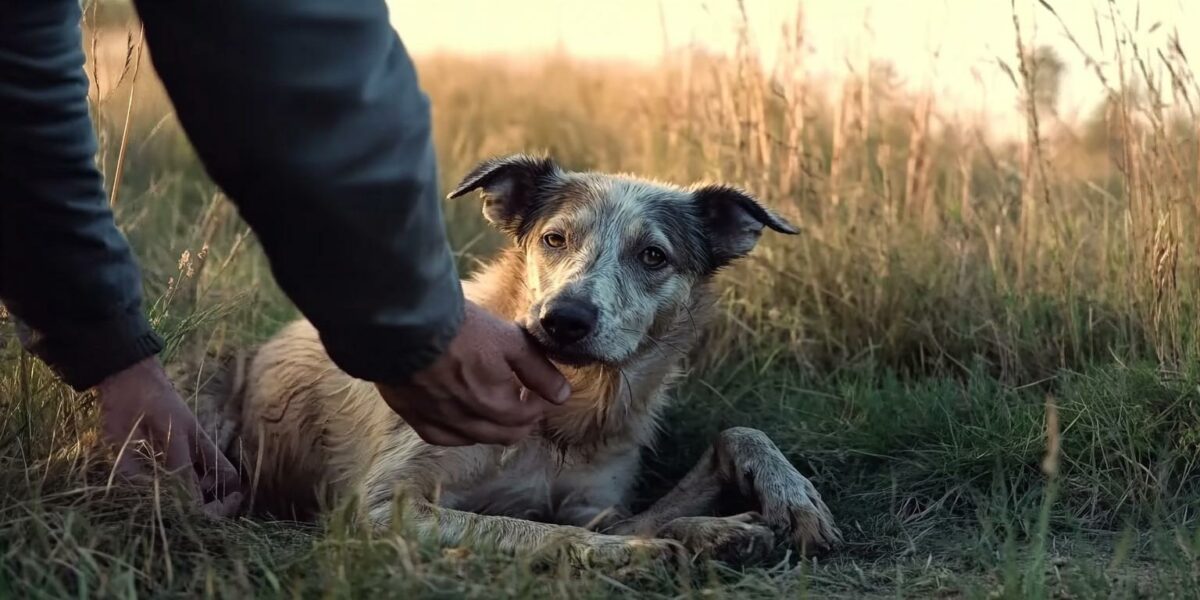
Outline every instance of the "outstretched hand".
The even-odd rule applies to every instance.
[[[155,467],[151,461],[159,462],[168,472],[179,477],[187,489],[202,505],[204,512],[218,516],[231,516],[239,510],[242,499],[240,479],[237,472],[220,450],[199,426],[195,416],[176,391],[156,357],[151,357],[107,378],[98,385],[103,439],[117,448],[118,456],[116,467],[121,474],[132,479],[143,478],[154,473]]]
[[[498,319],[479,306],[467,301],[463,325],[442,356],[429,367],[415,374],[406,384],[397,386],[377,385],[384,399],[427,443],[444,446],[462,446],[480,443],[509,445],[529,436],[548,406],[565,402],[571,394],[570,385],[560,372],[546,359],[527,334],[515,324]],[[522,393],[522,386],[531,393]]]

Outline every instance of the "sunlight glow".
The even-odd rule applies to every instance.
[[[903,2],[859,0],[744,0],[751,37],[765,64],[772,66],[784,25],[803,12],[808,74],[822,79],[861,71],[872,61],[885,60],[893,64],[909,91],[933,93],[942,113],[977,119],[1001,128],[1021,126],[1013,107],[1018,99],[1012,84],[997,63],[1002,59],[1015,67],[1015,38],[1011,3],[1003,0],[915,0]],[[692,45],[729,53],[737,42],[738,5],[737,1],[639,0],[519,0],[500,2],[485,0],[441,0],[434,2],[390,1],[394,24],[413,53],[503,54],[516,63],[558,50],[582,58],[655,62],[669,49]],[[1103,88],[1056,18],[1035,0],[1017,0],[1016,5],[1028,46],[1051,45],[1067,66],[1061,85],[1059,117],[1068,123],[1083,117],[1103,95]],[[1113,11],[1145,48],[1161,48],[1175,31],[1186,54],[1194,61],[1200,54],[1200,9],[1182,0],[1118,0]],[[1113,38],[1108,2],[1060,1],[1050,2],[1085,51],[1100,56],[1109,55]]]

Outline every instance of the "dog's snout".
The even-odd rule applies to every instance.
[[[590,303],[577,299],[558,299],[549,304],[544,311],[539,323],[545,331],[555,342],[565,345],[576,342],[588,336],[595,327],[598,314],[597,308]]]

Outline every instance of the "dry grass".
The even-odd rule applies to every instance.
[[[601,574],[534,573],[518,559],[448,556],[401,539],[373,539],[334,518],[314,529],[249,522],[208,525],[167,497],[104,489],[103,463],[75,441],[91,430],[93,414],[9,342],[0,368],[0,457],[6,477],[0,512],[0,595],[363,595],[379,591],[434,596],[602,596],[634,589],[646,595],[816,596],[1050,596],[1196,595],[1194,509],[1200,502],[1195,460],[1200,444],[1200,312],[1200,122],[1193,111],[1200,89],[1176,45],[1142,49],[1130,36],[1122,15],[1101,5],[1096,30],[1130,43],[1090,60],[1108,90],[1094,120],[1074,129],[1045,115],[1046,66],[1033,42],[1018,35],[1004,64],[1021,92],[1026,129],[1019,141],[990,142],[973,124],[947,118],[933,98],[896,87],[882,63],[835,85],[805,77],[802,13],[784,34],[780,65],[761,69],[751,38],[730,58],[683,51],[652,68],[593,63],[553,55],[520,66],[454,56],[422,57],[418,69],[433,103],[441,172],[447,186],[482,156],[519,151],[548,151],[571,168],[628,171],[683,183],[706,178],[742,185],[803,226],[802,237],[771,240],[723,282],[723,313],[671,420],[675,426],[651,464],[648,492],[672,477],[698,453],[705,435],[729,423],[762,426],[825,490],[851,538],[845,551],[823,562],[737,572],[699,565],[690,578],[659,573],[623,582]],[[270,281],[265,262],[231,206],[202,174],[146,61],[135,24],[114,12],[89,40],[101,155],[120,223],[136,245],[146,272],[152,316],[172,344],[242,343],[263,338],[296,313]],[[503,241],[484,226],[472,201],[456,201],[445,208],[464,272]],[[1038,17],[1055,23],[1051,4]]]

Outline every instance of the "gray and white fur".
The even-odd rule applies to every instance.
[[[484,217],[510,237],[512,244],[464,285],[465,296],[498,316],[523,324],[569,379],[574,393],[565,404],[549,409],[537,434],[513,446],[436,447],[423,442],[382,400],[373,384],[349,377],[331,362],[310,322],[299,320],[241,359],[229,360],[196,392],[212,416],[209,427],[220,428],[244,468],[254,509],[288,517],[307,517],[354,496],[374,523],[388,527],[395,515],[444,544],[485,544],[521,553],[560,551],[577,562],[625,563],[638,554],[675,557],[680,550],[739,562],[759,557],[780,541],[803,551],[823,550],[841,539],[822,497],[762,432],[742,427],[724,431],[678,487],[639,515],[627,512],[643,449],[653,444],[669,390],[713,308],[712,275],[752,250],[765,229],[794,235],[793,225],[738,189],[717,185],[681,187],[627,176],[567,171],[548,158],[517,155],[483,161],[449,195],[451,199],[481,190]],[[720,516],[722,499],[733,495],[751,512]]]

